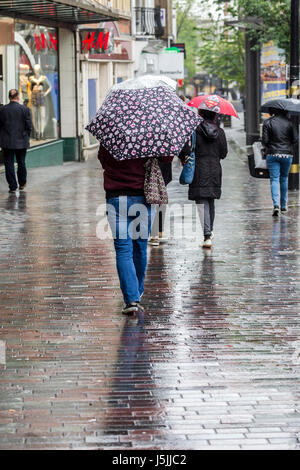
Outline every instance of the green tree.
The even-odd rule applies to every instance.
[[[290,5],[290,0],[279,0],[275,1],[257,0],[233,0],[229,1],[219,0],[213,0],[214,12],[210,14],[211,19],[215,25],[213,34],[211,28],[199,26],[200,37],[202,41],[199,53],[199,62],[204,69],[226,80],[236,80],[242,90],[244,86],[244,69],[245,65],[244,58],[244,32],[236,26],[224,23],[223,16],[226,8],[226,19],[229,15],[232,20],[238,20],[247,19],[244,23],[251,37],[256,39],[258,48],[264,43],[274,39],[275,44],[284,50],[288,61],[289,53]],[[199,0],[203,10],[213,3],[208,0]]]
[[[225,29],[217,38],[211,31],[207,30],[201,34],[202,40],[198,53],[198,62],[205,71],[211,74],[217,75],[220,79],[228,81],[236,81],[240,89],[243,90],[245,81],[245,63],[244,38],[244,34],[237,30],[231,32],[230,36]]]
[[[256,39],[258,48],[264,43],[273,40],[277,46],[283,49],[288,63],[289,59],[290,4],[290,0],[186,0],[177,0],[177,18],[178,40],[186,43],[187,57],[185,63],[189,78],[195,75],[197,63],[206,71],[220,77],[225,80],[236,81],[242,90],[244,86],[244,32],[236,26],[224,24],[224,12],[226,8],[226,19],[240,20],[247,17],[246,25],[251,37]],[[205,23],[201,21],[203,11],[211,21]]]
[[[291,0],[278,0],[274,1],[258,0],[234,0],[229,3],[228,10],[234,18],[248,17],[257,18],[261,23],[261,29],[255,29],[249,24],[247,25],[250,30],[250,34],[257,39],[258,44],[260,45],[271,40],[273,40],[277,46],[283,49],[287,57],[289,57],[289,46],[290,40],[289,36],[290,28],[290,10]]]

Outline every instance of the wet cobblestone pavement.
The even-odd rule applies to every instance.
[[[149,265],[144,298],[145,314],[136,319],[125,318],[120,314],[121,301],[111,241],[96,239],[97,207],[104,199],[98,161],[92,160],[85,164],[74,163],[58,168],[30,170],[29,190],[18,196],[8,195],[4,175],[0,175],[1,212],[0,239],[1,326],[0,339],[6,341],[8,363],[0,366],[0,449],[298,449],[300,436],[300,360],[297,352],[300,347],[299,277],[300,269],[298,193],[290,194],[290,212],[278,220],[272,218],[268,182],[251,180],[245,165],[232,150],[224,165],[223,199],[217,202],[214,247],[211,253],[200,248],[198,240],[173,240],[159,247],[149,248]],[[169,186],[170,202],[178,202],[184,200],[187,189],[178,185],[175,168],[175,181]]]

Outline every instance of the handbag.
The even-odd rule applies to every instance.
[[[192,143],[191,152],[189,156],[188,156],[185,164],[180,175],[179,182],[183,185],[190,184],[193,182],[195,169],[195,154],[196,136],[196,132],[194,131],[192,135]]]
[[[252,155],[248,155],[248,163],[250,174],[252,177],[264,179],[269,179],[270,177],[269,171],[266,167],[266,169],[262,168],[256,168],[255,165],[255,158],[253,153]]]
[[[263,169],[267,169],[266,157],[264,151],[262,143],[259,141],[255,142],[254,142],[252,146],[253,150],[255,164],[255,168]]]
[[[159,166],[157,158],[149,158],[145,164],[145,168],[144,191],[145,199],[148,204],[156,204],[160,205],[168,203],[168,196],[167,191],[162,174],[161,170]]]

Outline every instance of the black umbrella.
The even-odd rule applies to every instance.
[[[268,113],[271,108],[276,109],[282,110],[295,115],[300,115],[300,100],[292,98],[280,98],[278,99],[270,100],[265,103],[261,106],[261,110],[262,112],[266,112]]]

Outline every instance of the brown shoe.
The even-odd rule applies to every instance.
[[[26,188],[26,182],[24,185],[20,186],[19,185],[19,190],[24,190],[25,186]]]

